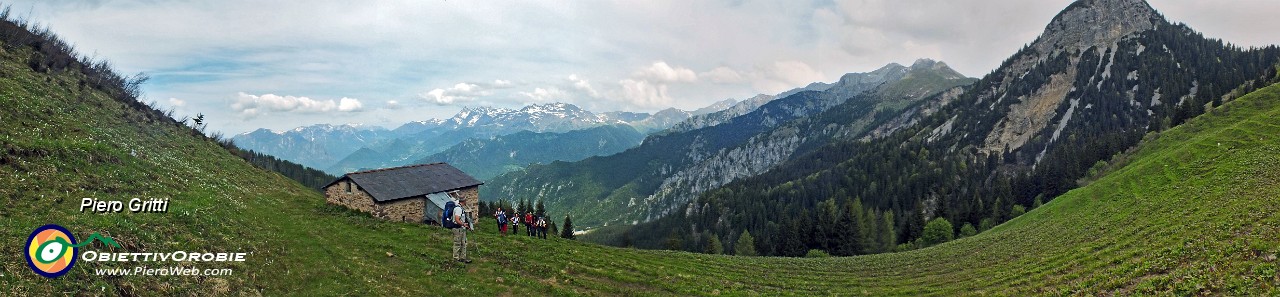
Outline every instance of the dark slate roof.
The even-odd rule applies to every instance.
[[[349,173],[325,186],[326,187],[344,179],[350,179],[362,189],[371,195],[376,202],[384,202],[434,193],[445,192],[484,184],[447,163],[433,163],[372,170]]]

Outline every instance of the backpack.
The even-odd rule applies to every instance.
[[[454,209],[457,205],[452,201],[448,201],[445,205],[444,209],[442,213],[441,223],[443,227],[450,229],[460,228],[462,226],[453,221],[453,215]]]
[[[497,217],[498,224],[505,224],[507,220],[505,212],[500,212]]]

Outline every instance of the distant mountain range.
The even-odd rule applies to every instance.
[[[639,145],[646,135],[626,124],[614,124],[560,133],[523,131],[512,134],[499,136],[489,139],[469,139],[444,151],[413,162],[417,164],[440,162],[447,162],[481,180],[486,180],[502,173],[519,169],[531,164],[548,163],[555,161],[575,161],[598,155],[611,155]]]
[[[527,147],[520,147],[520,139],[531,135],[513,136],[526,131],[540,140],[556,139],[561,144],[604,143],[599,145],[581,147],[577,150],[552,150],[563,154],[527,153],[505,159],[490,159],[483,162],[494,167],[457,164],[476,176],[490,176],[522,165],[560,160],[579,160],[585,157],[615,153],[639,144],[644,135],[664,130],[696,116],[703,116],[730,108],[742,109],[750,106],[729,98],[692,112],[671,108],[652,113],[620,112],[593,113],[568,103],[533,104],[517,110],[491,107],[466,107],[450,118],[410,122],[390,130],[379,126],[318,124],[284,131],[261,129],[237,135],[231,138],[238,146],[339,175],[356,170],[406,165],[423,160],[454,160],[460,158],[457,152],[503,148],[508,150],[532,152],[547,143],[529,143]],[[628,126],[621,130],[618,125]]]
[[[736,104],[741,107],[695,117],[668,130],[650,136],[640,146],[615,155],[589,158],[579,162],[536,165],[491,179],[481,192],[484,199],[545,199],[549,208],[574,214],[575,223],[585,227],[596,227],[614,223],[630,224],[659,218],[678,209],[701,193],[741,178],[759,174],[788,159],[794,154],[817,147],[834,139],[855,139],[888,122],[921,99],[937,96],[955,97],[961,90],[947,91],[975,81],[954,71],[941,62],[921,60],[909,67],[892,63],[872,72],[847,74],[833,84],[812,84],[804,90],[782,93],[786,97],[759,96]]]

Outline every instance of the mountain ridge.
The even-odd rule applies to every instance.
[[[568,103],[533,104],[517,109],[481,106],[477,107],[465,106],[451,118],[408,122],[390,130],[379,126],[318,124],[281,131],[260,129],[233,136],[232,141],[245,148],[293,161],[337,175],[359,169],[398,166],[438,153],[469,139],[487,139],[524,131],[561,133],[603,126],[622,124],[630,125],[645,133],[663,130],[690,117],[691,113],[674,109],[663,110],[654,114],[621,112],[594,113]],[[712,105],[703,110],[715,109],[720,105]]]
[[[933,69],[934,64],[922,64],[915,69],[897,64],[890,64],[871,72],[846,75],[823,91],[802,91],[786,97],[771,100],[750,112],[724,121],[719,124],[686,131],[650,135],[641,146],[610,156],[591,158],[572,163],[555,163],[535,166],[501,175],[491,180],[481,194],[488,199],[547,199],[549,209],[589,214],[575,217],[575,225],[589,227],[651,220],[665,215],[701,191],[768,168],[787,158],[813,135],[830,136],[836,130],[813,129],[801,133],[801,128],[786,126],[789,122],[834,108],[863,93],[873,92],[887,83],[902,79],[917,71],[948,71],[952,73],[932,77],[952,77],[954,72],[948,68]],[[876,116],[872,111],[880,108],[891,114],[924,96],[907,96],[893,105],[871,99],[861,99],[849,110]],[[937,93],[962,83],[958,80],[940,79],[935,81],[920,81]],[[844,123],[859,127],[852,129],[859,133],[883,119],[868,118],[868,124]]]
[[[877,218],[892,217],[897,244],[918,248],[926,222],[941,217],[958,226],[967,224],[979,230],[1010,219],[1023,211],[1077,187],[1080,180],[1103,168],[1112,157],[1133,147],[1148,133],[1164,131],[1274,80],[1280,58],[1280,47],[1242,49],[1202,36],[1184,25],[1172,25],[1153,17],[1149,29],[1118,35],[1089,36],[1048,26],[1037,42],[1024,47],[958,97],[928,101],[909,116],[896,118],[857,141],[835,141],[796,157],[770,171],[708,191],[682,209],[685,216],[669,216],[631,232],[634,245],[660,249],[663,237],[695,242],[707,234],[736,234],[749,229],[769,255],[801,256],[811,248],[853,254],[885,252],[885,247],[845,246],[794,235],[825,231],[807,219],[817,205],[829,202],[837,209],[861,209]],[[1130,14],[1131,9],[1157,16],[1141,1],[1084,1],[1065,10],[1052,23],[1079,18],[1099,21],[1079,26],[1093,28],[1148,28],[1107,17],[1089,15]],[[1065,48],[1041,51],[1039,44],[1058,44]],[[1159,103],[1170,98],[1179,98],[1177,104]],[[1118,7],[1118,12],[1097,10]]]

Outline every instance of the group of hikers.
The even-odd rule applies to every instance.
[[[494,214],[500,233],[506,236],[509,223],[512,229],[513,234],[519,232],[520,225],[523,225],[526,231],[526,235],[546,239],[548,226],[545,216],[537,215],[529,211],[524,212],[523,215],[519,212],[513,210],[513,214],[510,216],[499,206],[497,210]]]
[[[441,216],[441,225],[453,231],[453,257],[454,261],[465,263],[473,262],[467,255],[467,231],[474,230],[475,225],[471,217],[464,208],[465,203],[450,195],[452,199],[446,203]],[[526,235],[547,239],[548,222],[544,216],[537,215],[532,212],[514,212],[510,217],[500,206],[494,215],[497,221],[500,233],[506,236],[509,223],[513,227],[512,233],[518,233],[521,224],[526,230]]]

